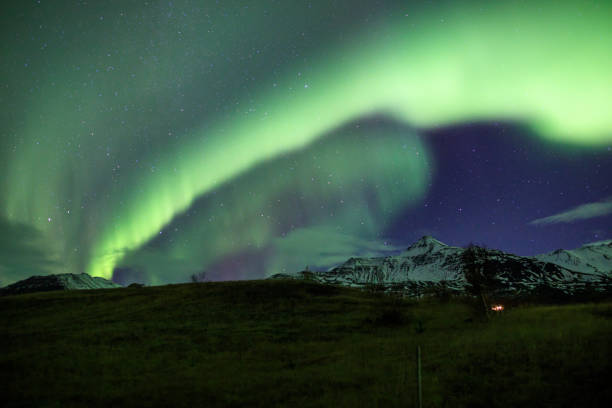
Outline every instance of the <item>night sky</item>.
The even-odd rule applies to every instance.
[[[425,234],[454,246],[475,242],[524,256],[612,238],[612,4],[605,1],[320,1],[40,1],[3,3],[0,24],[0,285],[36,274],[85,272],[126,284],[135,281],[151,284],[187,281],[192,274],[205,273],[210,280],[249,279],[304,269],[326,269],[354,256],[394,254]]]

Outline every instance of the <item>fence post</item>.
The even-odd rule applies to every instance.
[[[422,408],[422,389],[421,368],[421,349],[419,344],[417,347],[417,386],[418,404],[418,408]]]

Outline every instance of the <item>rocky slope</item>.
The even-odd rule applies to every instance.
[[[5,295],[26,293],[59,290],[77,290],[117,288],[122,286],[100,277],[92,277],[86,273],[76,274],[67,273],[61,274],[41,276],[33,276],[24,280],[19,281],[0,289],[0,294]]]
[[[612,240],[608,240],[594,243],[587,244],[578,249],[570,250],[559,249],[546,254],[536,256],[535,258],[544,262],[548,262],[573,270],[590,274],[604,274],[610,277],[612,276]]]
[[[463,248],[449,246],[429,236],[425,236],[398,255],[376,258],[351,258],[344,263],[326,272],[312,272],[304,271],[294,277],[311,279],[324,283],[361,287],[374,285],[388,290],[399,291],[409,294],[420,294],[427,290],[442,287],[457,291],[463,291],[467,283],[464,274]],[[496,290],[500,292],[527,293],[545,288],[558,290],[570,294],[592,289],[601,291],[610,289],[612,282],[612,241],[586,245],[573,251],[560,250],[533,257],[523,257],[491,249],[480,249],[481,264],[497,273]]]

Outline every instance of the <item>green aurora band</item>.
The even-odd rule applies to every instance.
[[[475,3],[438,5],[435,11],[426,6],[398,6],[393,17],[375,16],[367,27],[353,29],[348,39],[320,41],[305,47],[301,57],[264,63],[227,61],[220,46],[201,45],[203,54],[210,55],[210,62],[227,68],[226,75],[207,73],[184,45],[204,41],[205,29],[196,29],[197,21],[186,21],[179,39],[174,25],[161,30],[154,53],[138,52],[137,41],[146,42],[147,30],[139,31],[138,41],[116,37],[116,25],[99,48],[128,60],[139,54],[140,65],[124,69],[100,61],[101,56],[74,44],[73,53],[63,52],[54,57],[63,64],[42,75],[36,97],[23,97],[27,112],[22,122],[5,113],[3,118],[12,125],[3,150],[8,151],[0,212],[12,223],[34,226],[47,238],[49,250],[63,260],[66,269],[106,277],[193,205],[198,198],[211,194],[271,160],[304,149],[348,123],[376,114],[419,128],[485,120],[520,121],[551,142],[590,145],[612,141],[612,36],[609,22],[612,16],[612,4],[536,2],[496,2],[483,7]],[[365,217],[391,219],[403,205],[422,199],[431,165],[425,150],[405,128],[413,148],[421,150],[426,158],[409,157],[398,169],[411,168],[413,180],[397,190],[403,200],[391,195],[380,208],[363,215],[353,209],[342,213],[344,225],[355,224]],[[215,241],[224,229],[208,227],[196,258],[200,266],[211,265],[217,258],[255,242],[262,247],[278,238],[278,230],[256,222],[248,232],[226,232],[233,237],[242,236],[234,246]],[[258,211],[281,190],[262,181],[256,186],[262,197],[254,202],[245,202],[245,214]],[[211,101],[209,106],[189,116],[183,111],[184,98],[174,96],[195,93],[200,89],[199,101]],[[261,30],[266,23],[253,16],[234,32],[232,39]],[[356,182],[347,176],[360,167],[352,161],[344,161],[335,172],[346,175],[346,185]],[[395,149],[403,131],[393,131],[394,137],[381,136],[382,149]],[[381,162],[372,167],[374,185],[391,171]],[[229,225],[237,225],[241,206],[236,204],[226,215]],[[194,256],[194,250],[182,253],[176,244],[171,256],[184,262]],[[335,195],[300,187],[316,206],[316,197]],[[251,67],[258,81],[235,83]],[[290,23],[303,24],[296,9],[286,17]],[[99,75],[82,72],[80,67],[100,67]],[[325,228],[330,223],[312,216],[310,222]],[[242,38],[236,47],[255,55]],[[264,44],[270,39],[264,34],[252,42]],[[250,7],[258,12],[265,9],[264,1]],[[282,38],[281,28],[268,35]],[[383,224],[367,233],[374,237]],[[103,28],[91,28],[98,36]],[[66,161],[52,159],[63,154]]]
[[[430,180],[427,150],[413,131],[393,124],[366,124],[339,129],[304,149],[267,161],[198,199],[187,213],[176,217],[158,238],[144,247],[128,253],[121,263],[145,271],[152,284],[170,281],[169,273],[187,279],[193,272],[214,270],[214,262],[232,255],[262,251],[268,253],[266,270],[290,271],[302,268],[313,259],[332,265],[354,254],[356,250],[372,249],[378,232],[386,227],[396,214],[424,195]],[[303,236],[326,235],[324,249],[320,239],[307,241]],[[353,237],[371,237],[371,242],[355,243]],[[263,271],[253,268],[246,277],[256,278]],[[297,246],[299,254],[286,252]],[[326,261],[321,259],[321,251],[328,254]],[[391,250],[379,244],[381,250]]]

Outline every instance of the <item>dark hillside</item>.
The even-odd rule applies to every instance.
[[[408,302],[350,289],[298,281],[270,280],[70,292],[39,293],[0,298],[0,378],[3,406],[105,406],[351,406],[415,406],[415,348],[421,344],[423,360],[423,394],[425,407],[572,407],[607,406],[612,394],[608,381],[611,371],[612,307],[611,303],[517,307],[493,317],[490,322],[480,319],[471,303],[461,300]]]

